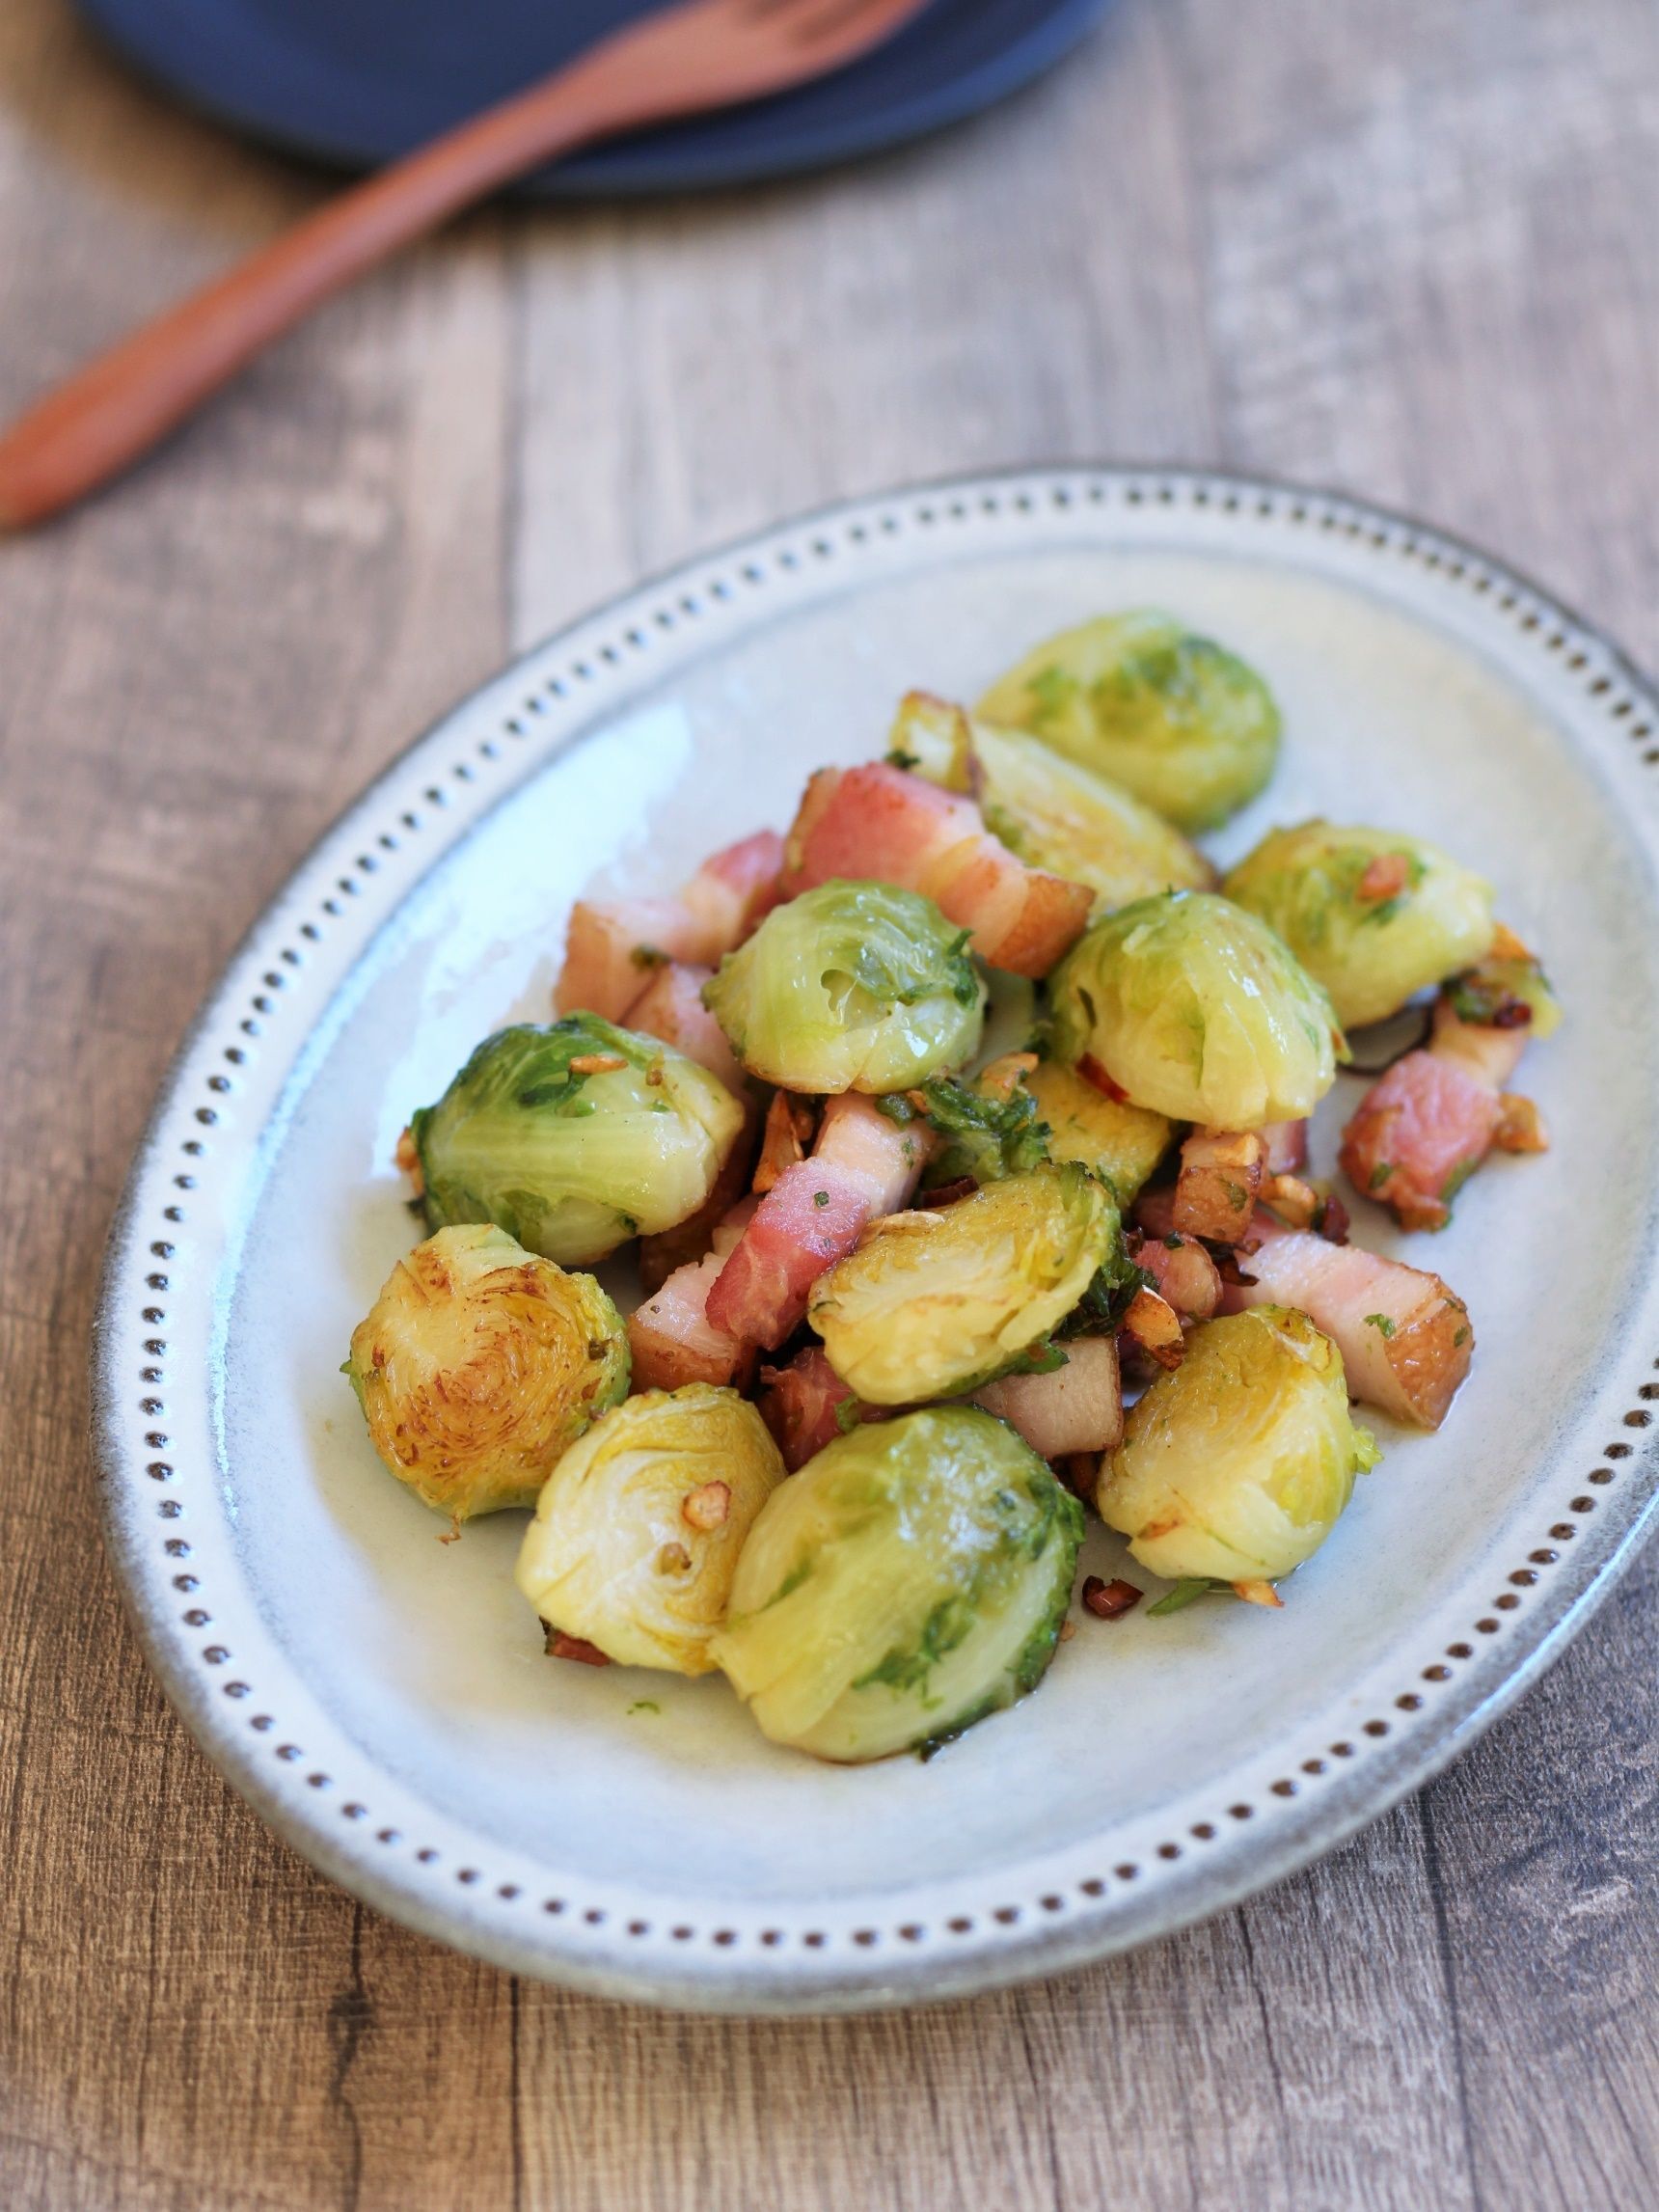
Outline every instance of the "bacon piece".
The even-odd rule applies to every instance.
[[[1444,998],[1436,1005],[1431,1043],[1396,1062],[1370,1089],[1345,1129],[1339,1162],[1356,1189],[1388,1207],[1406,1229],[1439,1229],[1451,1218],[1451,1200],[1499,1138],[1500,1129],[1515,1125],[1503,1089],[1525,1049],[1528,1028],[1463,1023]]]
[[[1129,1257],[1154,1279],[1155,1289],[1182,1319],[1206,1320],[1215,1313],[1221,1297],[1221,1277],[1213,1258],[1202,1243],[1173,1231],[1162,1237],[1143,1236],[1129,1240]]]
[[[906,1206],[931,1151],[931,1133],[917,1124],[899,1126],[881,1114],[869,1098],[852,1092],[828,1101],[811,1158],[784,1168],[726,1264],[708,1300],[708,1318],[734,1337],[775,1351],[803,1319],[811,1286],[830,1266],[855,1248],[866,1221]]]
[[[1183,1142],[1173,1208],[1173,1222],[1177,1232],[1226,1244],[1236,1243],[1246,1233],[1262,1184],[1265,1147],[1260,1132],[1232,1132],[1195,1128]]]
[[[1260,1133],[1264,1146],[1264,1168],[1268,1175],[1298,1175],[1308,1162],[1308,1121],[1302,1120],[1265,1125]]]
[[[763,830],[728,847],[708,860],[680,892],[681,902],[702,927],[713,949],[707,957],[713,960],[742,943],[782,896],[783,840],[775,831]]]
[[[628,1010],[628,1027],[667,1043],[708,1070],[741,1099],[746,1095],[747,1079],[717,1021],[702,1002],[701,990],[714,971],[708,966],[675,961],[649,969],[644,989]]]
[[[1042,1458],[1051,1460],[1081,1453],[1092,1454],[1114,1448],[1123,1436],[1123,1410],[1116,1341],[1108,1336],[1075,1338],[1066,1345],[1067,1364],[1048,1373],[1007,1377],[974,1392],[974,1403],[1008,1422]]]
[[[1437,1429],[1467,1372],[1475,1342],[1467,1309],[1438,1275],[1347,1245],[1334,1245],[1317,1235],[1287,1229],[1259,1210],[1251,1228],[1260,1244],[1243,1265],[1250,1281],[1227,1287],[1223,1302],[1227,1312],[1268,1303],[1301,1310],[1335,1342],[1344,1359],[1349,1394],[1405,1422]]]
[[[711,1322],[707,1310],[710,1293],[753,1215],[757,1202],[750,1199],[732,1209],[714,1233],[713,1248],[701,1260],[693,1260],[675,1270],[628,1320],[634,1387],[673,1389],[694,1381],[725,1385],[746,1378],[753,1359],[750,1348]]]
[[[849,1386],[836,1375],[821,1346],[813,1345],[803,1350],[783,1368],[761,1367],[762,1389],[756,1404],[791,1473],[797,1470],[843,1432],[837,1415],[841,1406],[855,1397]],[[890,1417],[890,1407],[861,1407],[859,1420]]]
[[[585,1010],[616,1023],[624,1020],[651,981],[651,970],[666,960],[711,966],[739,944],[778,899],[783,842],[770,830],[742,840],[709,860],[676,897],[575,903],[568,925],[564,962],[553,997],[557,1014]]]
[[[786,843],[784,892],[792,896],[833,878],[875,879],[923,893],[936,901],[947,917],[971,931],[973,949],[991,965],[1030,977],[1045,976],[1081,933],[1093,903],[1088,888],[1027,866],[988,832],[976,804],[884,761],[846,770],[824,769],[812,777]]]

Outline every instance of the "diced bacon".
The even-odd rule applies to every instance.
[[[741,942],[778,897],[783,840],[768,830],[743,840],[708,860],[677,897],[575,903],[567,930],[565,957],[553,998],[557,1014],[586,1011],[621,1023],[651,982],[651,970],[665,960],[711,967]]]
[[[1455,1194],[1490,1150],[1547,1150],[1547,1136],[1535,1106],[1504,1089],[1525,1050],[1531,1026],[1525,1020],[1477,1023],[1462,1021],[1445,995],[1435,1006],[1430,1043],[1397,1061],[1368,1092],[1345,1130],[1339,1161],[1356,1188],[1388,1207],[1406,1229],[1439,1229],[1448,1222]],[[1531,1010],[1519,1000],[1512,1010],[1523,1017]]]
[[[874,1101],[860,1094],[847,1093],[828,1100],[813,1147],[813,1161],[830,1165],[856,1183],[867,1193],[871,1219],[907,1207],[936,1144],[932,1131],[920,1122],[899,1125],[881,1112]]]
[[[743,1378],[752,1359],[750,1348],[708,1321],[707,1305],[710,1293],[753,1215],[755,1202],[751,1200],[733,1210],[716,1231],[713,1247],[705,1258],[683,1265],[631,1316],[628,1324],[635,1387],[673,1389],[692,1382],[728,1384]]]
[[[628,1010],[628,1027],[669,1044],[712,1073],[740,1099],[746,1094],[747,1079],[717,1021],[702,1002],[701,990],[714,971],[706,966],[675,961],[651,969],[643,992]]]
[[[671,899],[642,899],[604,903],[578,901],[572,911],[567,930],[564,960],[553,997],[557,1015],[585,1011],[620,1024],[650,982],[653,969],[667,959],[698,961],[708,957],[704,931],[679,903]]]
[[[1306,1166],[1308,1159],[1308,1121],[1302,1120],[1265,1125],[1260,1133],[1265,1147],[1264,1167],[1269,1175],[1296,1175]]]
[[[1300,1310],[1334,1341],[1343,1357],[1350,1394],[1405,1422],[1437,1429],[1468,1369],[1475,1338],[1466,1308],[1439,1276],[1349,1245],[1336,1245],[1314,1234],[1285,1229],[1268,1215],[1258,1211],[1250,1232],[1261,1243],[1242,1265],[1251,1281],[1227,1287],[1223,1303],[1230,1312],[1267,1302]]]
[[[1051,1460],[1078,1453],[1097,1453],[1114,1448],[1123,1434],[1123,1410],[1116,1340],[1110,1336],[1075,1338],[1066,1345],[1067,1365],[1047,1373],[1009,1377],[985,1386],[974,1394],[974,1403],[1008,1422],[1043,1459]]]
[[[709,1318],[731,1335],[775,1351],[803,1319],[811,1286],[828,1268],[854,1248],[866,1220],[903,1208],[913,1191],[931,1149],[931,1134],[917,1124],[899,1126],[881,1114],[867,1097],[848,1093],[828,1102],[811,1159],[785,1167],[760,1203],[748,1229],[723,1270],[709,1298]]]
[[[1237,1243],[1246,1232],[1262,1183],[1265,1149],[1261,1133],[1194,1129],[1183,1142],[1173,1211],[1174,1227],[1181,1233],[1229,1244]]]
[[[1083,930],[1093,902],[1087,888],[1026,866],[988,832],[976,804],[883,761],[846,770],[822,770],[812,778],[786,843],[784,888],[789,896],[836,877],[882,880],[933,897],[949,919],[971,931],[973,949],[992,965],[1031,977],[1045,976]]]
[[[1161,1367],[1172,1369],[1180,1365],[1185,1349],[1180,1317],[1173,1307],[1160,1294],[1142,1288],[1135,1293],[1123,1321],[1123,1331],[1145,1353]]]
[[[795,1472],[842,1432],[837,1416],[840,1407],[855,1396],[849,1387],[835,1373],[821,1346],[808,1346],[782,1369],[761,1368],[762,1388],[756,1403],[790,1471]],[[890,1408],[862,1408],[859,1419],[888,1417]]]
[[[760,831],[713,856],[681,890],[681,901],[705,930],[713,950],[706,957],[714,959],[741,944],[782,896],[783,839],[774,831]]]
[[[1144,1236],[1131,1241],[1129,1257],[1150,1276],[1161,1297],[1184,1320],[1208,1319],[1216,1311],[1221,1296],[1221,1278],[1214,1260],[1202,1243],[1174,1232],[1161,1237]]]

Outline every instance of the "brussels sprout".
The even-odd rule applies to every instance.
[[[939,1744],[1035,1687],[1049,1664],[1069,1600],[1083,1524],[1078,1503],[1013,1429],[977,1408],[941,1406],[855,1430],[831,1442],[775,1492],[756,1521],[739,1562],[725,1628],[714,1645],[716,1658],[768,1737],[835,1761],[858,1761]]]
[[[477,1224],[441,1229],[397,1264],[353,1338],[343,1370],[359,1399],[376,1451],[388,1468],[430,1506],[460,1522],[476,1514],[533,1504],[540,1486],[565,1448],[628,1388],[630,1366],[626,1331],[612,1303],[592,1276],[569,1273],[528,1251],[498,1226]]]
[[[712,1641],[724,1617],[737,1561],[755,1519],[786,1469],[756,1408],[732,1390],[701,1383],[634,1396],[605,1414],[560,1459],[542,1489],[515,1569],[518,1587],[549,1626],[591,1644],[614,1661],[695,1676],[713,1671]]]
[[[525,1024],[504,1029],[481,1044],[435,1106],[416,1112],[410,1124],[424,1182],[424,1208],[429,1228],[461,1221],[497,1220],[531,1250],[564,1263],[597,1262],[633,1235],[662,1233],[687,1219],[705,1202],[744,1123],[744,1108],[716,1077],[676,1050],[586,1014],[571,1014],[549,1027]]]
[[[1194,1327],[1182,1365],[1157,1377],[1127,1417],[1125,1437],[1103,1464],[1097,1504],[1106,1524],[1129,1538],[1129,1551],[1149,1571],[1172,1579],[1211,1578],[1230,1583],[1271,1581],[1290,1572],[1321,1544],[1348,1501],[1355,1476],[1381,1458],[1369,1432],[1351,1422],[1342,1354],[1304,1313],[1265,1305]]]
[[[970,1390],[1010,1372],[1063,1363],[1047,1336],[1080,1301],[1101,1265],[1115,1256],[1119,1242],[1118,1212],[1106,1188],[1081,1166],[1040,1166],[996,1182],[939,1211],[896,1214],[871,1223],[859,1247],[822,1275],[814,1286],[807,1315],[835,1371],[865,1403],[899,1406]]]
[[[1384,1021],[1417,992],[1481,961],[1490,947],[1494,927],[1491,887],[1426,840],[1367,828],[1341,828],[1317,820],[1272,833],[1231,871],[1223,886],[1226,895],[1268,922],[1328,995],[1345,1027]]]
[[[1053,1042],[1057,1056],[1071,1066],[1089,1056],[1130,1102],[1178,1119],[1229,1131],[1305,1118],[1333,1082],[1336,1058],[1348,1056],[1327,996],[1262,920],[1216,894],[1178,892],[1137,902],[1095,922],[1049,979]]]
[[[965,947],[967,933],[952,927],[930,898],[886,885],[833,879],[775,909],[741,948],[724,959],[703,996],[747,1069],[764,1079],[796,1091],[826,1094],[897,1091],[970,1058],[982,1033],[985,992]]]
[[[891,732],[889,758],[949,788],[977,796],[987,827],[1023,861],[1089,887],[1096,894],[1096,911],[1109,911],[1138,897],[1170,888],[1210,888],[1215,873],[1203,856],[1164,819],[1131,795],[1022,729],[993,727],[925,695],[912,694],[903,702]]]
[[[1026,1087],[1047,1128],[1048,1152],[1052,1161],[1076,1161],[1107,1182],[1122,1209],[1130,1205],[1169,1147],[1174,1129],[1165,1115],[1113,1099],[1056,1060],[1044,1060],[1026,1078]]]
[[[1030,730],[1047,744],[1115,782],[1190,834],[1218,826],[1264,788],[1276,761],[1280,730],[1279,713],[1264,681],[1239,659],[1165,614],[1142,610],[1094,619],[1046,641],[995,683],[975,710],[985,721]]]

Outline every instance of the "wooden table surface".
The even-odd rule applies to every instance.
[[[1443,1779],[1309,1873],[1181,1938],[1064,1980],[902,2017],[759,2026],[659,2017],[508,1979],[378,1920],[281,1847],[206,1767],[147,1674],[100,1550],[86,1436],[85,1345],[104,1231],[153,1088],[200,993],[299,853],[391,751],[515,647],[679,555],[832,496],[981,464],[1061,457],[1213,460],[1353,487],[1484,541],[1659,659],[1659,13],[1640,0],[1127,0],[1050,82],[951,136],[850,173],[674,206],[486,211],[354,293],[271,357],[165,458],[63,527],[0,548],[0,2202],[9,2207],[748,2212],[1131,2207],[1626,2208],[1659,2204],[1659,1562],[1641,1564],[1548,1679]],[[0,407],[11,411],[92,346],[313,204],[320,182],[176,112],[116,69],[55,0],[10,0],[0,14]]]

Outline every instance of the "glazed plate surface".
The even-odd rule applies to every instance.
[[[507,1967],[665,2005],[755,2010],[847,2008],[954,1993],[1060,1967],[1149,1938],[1285,1874],[1373,1816],[1456,1754],[1576,1628],[1626,1561],[1654,1500],[1649,1417],[1659,1377],[1657,705],[1612,645],[1488,559],[1425,529],[1336,498],[1209,476],[1078,469],[958,482],[838,508],[687,565],[532,652],[417,743],[322,841],[232,959],[167,1082],[115,1230],[95,1351],[97,1419],[112,1547],[155,1666],[209,1757],[300,1851],[376,1907]],[[1360,1241],[1437,1269],[1469,1302],[1479,1342],[1472,1379],[1434,1437],[1375,1426],[1388,1454],[1276,1616],[1220,1602],[1104,1625],[1082,1614],[1040,1692],[935,1758],[838,1770],[767,1745],[721,1682],[552,1663],[509,1575],[524,1516],[474,1522],[459,1543],[377,1465],[339,1366],[352,1327],[417,1232],[389,1161],[398,1130],[484,1035],[509,1019],[545,1019],[569,902],[585,888],[671,887],[740,833],[786,822],[810,769],[873,756],[907,687],[970,697],[1032,641],[1097,609],[1163,603],[1261,667],[1283,706],[1287,748],[1274,785],[1210,847],[1228,860],[1271,825],[1320,813],[1420,831],[1490,875],[1509,922],[1543,952],[1567,1020],[1522,1066],[1556,1140],[1544,1159],[1494,1161],[1468,1188],[1445,1235],[1401,1241],[1356,1200]],[[1316,1124],[1315,1168],[1326,1172],[1358,1083],[1345,1077]],[[1123,1553],[1095,1524],[1085,1567],[1110,1575]]]

